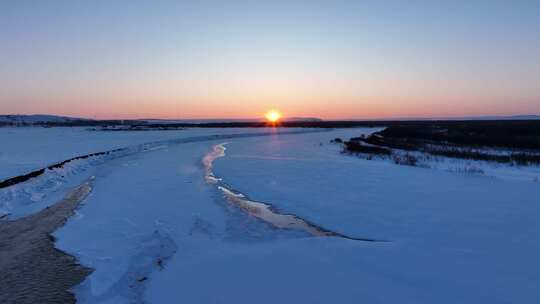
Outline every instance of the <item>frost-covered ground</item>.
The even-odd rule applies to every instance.
[[[100,161],[88,162],[83,175],[96,175],[94,190],[64,227],[55,233],[58,247],[78,257],[81,263],[96,270],[75,290],[80,303],[372,303],[537,303],[540,299],[540,264],[536,261],[540,253],[540,204],[540,184],[527,179],[510,179],[396,165],[386,161],[368,160],[341,154],[339,146],[328,142],[335,137],[348,138],[374,131],[369,129],[350,129],[315,133],[207,140],[188,143],[165,141],[156,146]],[[213,162],[213,173],[228,187],[252,200],[271,205],[276,212],[295,215],[325,229],[360,238],[372,238],[389,242],[365,242],[336,237],[316,237],[302,230],[278,229],[230,203],[216,185],[206,180],[202,158],[219,144],[224,144],[225,154]],[[143,143],[147,132],[133,134],[122,132],[98,136],[118,136],[118,146],[99,146],[98,150]],[[172,140],[171,131],[161,131],[147,141]],[[212,134],[209,130],[193,130],[192,136]],[[78,155],[94,150],[79,151],[73,143],[73,154]],[[122,139],[122,134],[142,138]],[[226,129],[218,131],[224,135],[234,130]],[[258,132],[262,131],[241,129],[238,132]]]
[[[395,158],[399,157],[401,163],[406,162],[407,157],[412,156],[416,162],[415,166],[447,171],[459,174],[468,175],[476,175],[501,179],[519,181],[527,181],[540,182],[540,166],[536,165],[523,165],[512,163],[500,163],[493,161],[474,160],[458,158],[453,158],[429,154],[424,152],[393,149],[391,157],[387,156],[382,156],[362,154],[355,155],[365,159],[373,159],[386,161],[391,163],[395,163]],[[492,155],[508,155],[516,152],[514,151],[499,149],[477,148],[469,151],[474,151]]]

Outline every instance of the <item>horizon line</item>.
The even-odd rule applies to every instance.
[[[281,121],[286,121],[292,119],[302,121],[302,119],[309,120],[332,121],[374,121],[397,120],[463,120],[508,118],[531,117],[538,117],[540,120],[540,113],[538,114],[486,114],[474,115],[452,116],[396,116],[384,117],[362,118],[349,118],[327,119],[309,116],[297,116],[283,117]],[[47,116],[60,117],[74,119],[79,119],[101,121],[115,120],[134,121],[146,121],[150,120],[163,121],[213,121],[217,122],[224,121],[230,122],[241,121],[265,121],[264,117],[238,118],[154,118],[95,118],[85,116],[54,114],[35,113],[33,114],[0,114],[0,116]]]

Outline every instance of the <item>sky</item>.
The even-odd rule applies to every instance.
[[[540,1],[338,1],[54,1],[0,0],[0,114],[52,114],[98,118],[257,118],[270,108],[279,109],[285,116],[342,119],[540,114]]]

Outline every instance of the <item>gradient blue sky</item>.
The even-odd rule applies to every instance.
[[[277,108],[289,116],[315,116],[330,119],[392,117],[540,114],[540,1],[192,1],[5,1],[0,1],[0,113],[43,113],[105,118],[157,117],[163,118],[244,118],[261,116],[267,108]]]

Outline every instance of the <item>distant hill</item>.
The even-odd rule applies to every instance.
[[[190,124],[213,123],[223,123],[244,122],[248,123],[251,122],[257,122],[261,120],[255,119],[136,119],[139,121],[145,122],[151,124],[183,124],[187,123]]]
[[[150,126],[173,125],[179,127],[257,127],[266,126],[265,119],[164,119],[98,120],[75,117],[35,114],[37,115],[0,115],[0,126],[44,126],[48,127],[59,126],[88,126],[143,125]],[[540,115],[517,115],[513,116],[485,116],[463,117],[431,118],[397,118],[384,120],[380,119],[364,120],[352,120],[326,121],[319,118],[309,117],[286,117],[282,119],[281,126],[298,127],[347,127],[371,125],[386,126],[394,124],[411,123],[417,122],[421,124],[439,121],[476,121],[480,123],[484,121],[540,121]]]
[[[138,119],[138,121],[143,121],[152,124],[163,124],[186,123],[200,124],[203,123],[242,123],[259,122],[263,122],[266,120],[263,118],[255,118],[251,119],[246,119]],[[324,121],[320,118],[308,117],[284,117],[281,121],[288,122],[311,122]]]
[[[53,123],[66,123],[86,121],[93,121],[90,119],[62,116],[37,114],[35,115],[0,115],[0,122],[12,124],[27,124],[34,125],[32,124]]]
[[[286,117],[282,120],[289,122],[318,122],[323,121],[322,119],[314,117],[290,117],[288,118]]]
[[[486,120],[540,120],[540,115],[516,115],[512,116],[485,116],[473,117],[469,119]]]
[[[499,115],[501,116],[493,115],[486,115],[484,116],[467,116],[445,117],[432,117],[428,118],[424,117],[409,117],[405,118],[399,117],[394,118],[378,119],[361,119],[364,121],[379,121],[383,120],[390,121],[435,121],[472,120],[540,120],[540,115],[511,115],[507,116]]]

